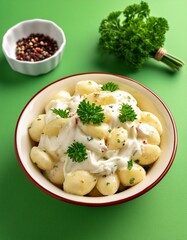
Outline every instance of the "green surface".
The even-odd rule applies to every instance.
[[[123,63],[115,59],[102,56],[98,50],[98,29],[100,22],[110,11],[123,9],[129,4],[140,1],[124,0],[111,1],[107,0],[95,0],[91,1],[81,0],[55,0],[51,1],[45,0],[33,0],[28,2],[21,0],[13,1],[1,0],[0,5],[1,12],[0,17],[0,39],[2,44],[2,38],[6,30],[22,20],[37,18],[49,19],[56,22],[65,31],[67,42],[63,59],[55,70],[45,75],[37,77],[26,76],[15,72],[11,70],[0,49],[0,105],[1,112],[0,119],[0,149],[1,153],[0,166],[0,240],[58,239],[107,240],[113,239],[142,240],[187,240],[187,230],[186,226],[187,216],[187,149],[186,145],[187,131],[187,110],[186,106],[187,72],[186,66],[178,73],[172,73],[163,64],[149,60],[141,70],[137,71],[124,67]],[[101,71],[120,74],[130,77],[146,85],[158,94],[165,102],[170,109],[175,119],[177,125],[179,141],[177,154],[173,165],[168,173],[160,183],[153,189],[139,198],[126,203],[114,206],[97,208],[77,206],[54,199],[42,192],[28,180],[18,164],[14,149],[14,130],[20,112],[30,98],[40,89],[50,83],[62,77],[73,74],[91,71]],[[158,1],[148,0],[152,15],[166,17],[169,23],[170,29],[166,36],[165,48],[171,53],[181,58],[187,63],[186,43],[187,39],[186,27],[187,23],[186,4],[185,0],[170,1],[172,0]]]

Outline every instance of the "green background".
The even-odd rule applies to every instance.
[[[108,58],[102,56],[97,47],[99,35],[98,30],[101,20],[107,16],[109,12],[116,10],[122,10],[128,5],[140,1],[124,0],[65,0],[34,0],[30,1],[18,0],[14,1],[0,0],[0,41],[7,30],[18,22],[28,19],[41,18],[52,20],[62,27],[66,35],[67,43],[61,63],[50,73],[37,77],[27,76],[14,72],[9,66],[0,48],[0,182],[0,240],[58,239],[107,240],[114,239],[137,240],[187,240],[187,230],[186,226],[187,216],[187,149],[186,145],[187,133],[187,108],[186,104],[187,98],[186,92],[187,88],[187,72],[186,65],[177,73],[173,73],[162,63],[150,60],[138,71],[125,67],[123,63],[112,57]],[[69,75],[90,71],[98,71],[115,73],[130,77],[144,84],[158,94],[164,101],[171,111],[176,121],[178,132],[178,148],[175,160],[170,170],[161,182],[149,192],[134,200],[119,205],[99,208],[78,206],[62,202],[53,198],[42,192],[28,180],[18,164],[14,148],[14,133],[17,120],[22,109],[31,97],[44,86],[56,80]],[[187,62],[186,44],[187,40],[187,25],[186,0],[171,0],[148,0],[152,16],[162,16],[168,20],[170,28],[166,35],[165,49]]]

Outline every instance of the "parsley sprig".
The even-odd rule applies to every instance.
[[[69,158],[74,162],[81,162],[87,159],[87,156],[86,147],[83,143],[79,142],[75,142],[71,144],[68,148],[66,153],[67,153]]]
[[[137,116],[134,110],[131,105],[127,104],[125,104],[123,103],[120,111],[119,120],[123,123],[127,121],[133,121],[138,118],[137,117]]]
[[[65,110],[61,109],[59,109],[53,108],[55,109],[51,109],[54,114],[55,112],[55,114],[60,116],[62,118],[69,118],[69,114],[70,108],[66,108]]]
[[[119,89],[119,86],[116,84],[112,82],[108,82],[102,86],[101,89],[104,91],[111,91],[111,92],[115,91]]]
[[[77,112],[78,115],[83,124],[87,124],[91,123],[96,125],[100,125],[103,122],[104,118],[104,113],[102,108],[99,104],[99,106],[95,105],[95,103],[91,103],[85,99],[82,101],[81,101],[78,107]]]

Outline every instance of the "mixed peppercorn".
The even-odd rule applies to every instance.
[[[56,41],[48,36],[45,36],[47,35],[36,33],[38,34],[36,34],[33,33],[28,36],[29,37],[23,38],[17,41],[16,52],[16,59],[20,60],[21,61],[28,61],[35,62],[43,60],[52,56],[58,49],[58,45]]]

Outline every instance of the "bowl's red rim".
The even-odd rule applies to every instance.
[[[74,204],[85,206],[109,206],[127,202],[138,197],[139,197],[144,194],[150,190],[156,185],[159,183],[169,170],[171,166],[172,165],[177,151],[178,143],[177,127],[176,126],[175,121],[170,110],[164,102],[154,91],[147,87],[143,84],[131,78],[117,74],[110,73],[106,72],[86,72],[82,73],[79,73],[66,76],[55,81],[47,85],[41,89],[28,101],[23,109],[20,114],[17,121],[15,130],[14,139],[14,146],[18,162],[24,172],[29,179],[41,190],[51,196],[62,201]],[[123,79],[125,79],[129,81],[134,82],[150,92],[152,94],[159,100],[167,112],[172,124],[174,136],[174,141],[172,153],[169,161],[165,169],[159,177],[151,184],[144,189],[137,193],[129,197],[109,202],[96,203],[90,202],[84,202],[73,200],[63,197],[57,195],[48,190],[42,186],[37,182],[35,180],[28,172],[25,168],[21,160],[18,149],[16,140],[17,138],[17,131],[20,120],[22,116],[22,115],[29,104],[38,94],[50,86],[66,79],[82,75],[95,75],[93,74],[107,75],[119,77]]]

